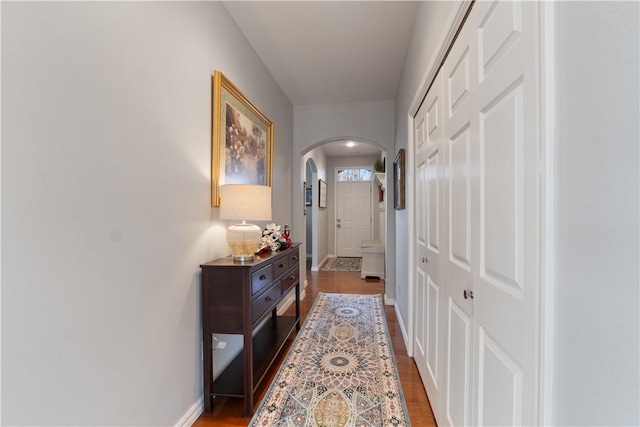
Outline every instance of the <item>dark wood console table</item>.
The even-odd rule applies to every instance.
[[[292,248],[282,251],[259,255],[251,262],[244,263],[234,262],[230,256],[200,265],[202,272],[203,373],[204,379],[204,411],[210,413],[214,396],[235,396],[244,398],[244,416],[249,417],[253,415],[254,392],[286,341],[295,329],[300,330],[299,247],[300,243],[295,243]],[[244,346],[242,351],[213,382],[212,361],[212,337],[214,333],[243,335]],[[277,306],[291,291],[295,291],[295,316],[277,316]],[[266,318],[266,324],[253,336],[254,332]]]

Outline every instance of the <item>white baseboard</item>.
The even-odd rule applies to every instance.
[[[388,298],[385,294],[384,299],[384,304],[387,305],[391,306],[395,306],[395,302],[396,302],[394,298]]]
[[[295,301],[295,292],[291,291],[287,296],[278,306],[277,315],[282,315]]]
[[[394,303],[394,308],[396,315],[396,319],[400,328],[405,345],[407,349],[411,348],[409,345],[409,338],[402,318],[399,311],[398,305]],[[407,352],[410,357],[413,357],[412,353]]]
[[[332,258],[334,258],[337,256],[333,255],[328,255],[317,265],[319,266],[313,266],[311,267],[311,271],[319,271],[321,265],[322,266],[328,259]]]
[[[185,414],[178,422],[175,427],[189,427],[193,425],[198,418],[204,411],[204,397],[201,397]]]
[[[277,314],[282,315],[295,301],[295,292],[290,292],[286,298],[282,301],[278,307]],[[307,281],[306,279],[301,285],[300,294],[300,300],[302,301],[306,295]]]

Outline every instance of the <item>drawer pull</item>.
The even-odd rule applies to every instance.
[[[265,302],[270,302],[272,299],[272,297],[268,296],[265,298]]]
[[[265,280],[267,278],[266,275],[262,274],[259,278],[261,280]]]
[[[295,282],[296,278],[296,277],[292,275],[292,276],[289,277],[290,280],[294,280]]]
[[[284,264],[280,263],[282,264],[279,264],[279,268],[284,268],[285,267]]]
[[[294,261],[299,259],[298,258],[297,256],[293,256],[292,258]]]

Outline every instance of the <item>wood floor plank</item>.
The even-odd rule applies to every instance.
[[[407,355],[400,327],[397,321],[395,311],[392,306],[385,306],[385,314],[387,319],[390,336],[395,353],[401,382],[412,426],[417,427],[428,427],[437,426],[416,366],[414,360]],[[373,282],[362,280],[359,272],[329,272],[325,271],[311,272],[308,268],[307,273],[308,286],[305,299],[301,301],[301,320],[304,321],[318,292],[333,293],[376,294],[384,295],[385,281]],[[241,398],[233,398],[217,397],[214,401],[213,409],[211,413],[201,415],[193,425],[195,427],[225,426],[248,426],[249,419],[243,417],[243,403]],[[259,404],[293,340],[290,339],[276,364],[271,369],[268,376],[259,388],[255,401],[255,410]]]

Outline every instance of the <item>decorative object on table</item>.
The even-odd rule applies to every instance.
[[[323,271],[347,271],[354,272],[361,271],[362,258],[358,257],[339,257],[335,258],[330,258],[324,265],[321,269]]]
[[[321,208],[326,208],[327,204],[327,186],[326,182],[321,179],[319,181],[319,205],[317,205]]]
[[[289,226],[285,224],[284,228],[279,225],[272,223],[273,224],[268,224],[262,232],[262,234],[259,247],[256,253],[262,253],[273,252],[286,249],[292,246]]]
[[[214,71],[213,78],[212,159],[211,166],[212,194],[211,203],[214,207],[220,205],[220,186],[226,184],[250,184],[272,186],[273,128],[272,122],[258,110],[227,77],[219,71]]]
[[[308,425],[323,426],[409,426],[410,422],[401,386],[380,295],[326,294],[320,292],[302,327],[250,423],[254,427],[262,427],[279,425],[296,426]]]
[[[382,159],[378,158],[374,163],[374,171],[377,172],[385,172],[385,166],[384,159]]]
[[[394,209],[399,210],[405,209],[405,149],[400,149],[394,161]]]
[[[242,223],[229,226],[226,233],[227,242],[233,253],[234,261],[244,262],[254,260],[254,254],[261,245],[262,229],[256,225],[246,223],[246,220],[270,220],[272,215],[271,204],[271,187],[260,185],[236,184],[230,184],[220,186],[220,220],[242,220]]]

